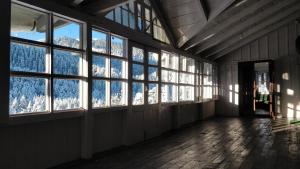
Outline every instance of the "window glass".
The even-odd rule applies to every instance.
[[[127,27],[129,26],[129,20],[128,11],[126,10],[122,10],[122,21],[123,23],[122,24]]]
[[[109,104],[109,100],[107,94],[108,85],[108,81],[104,80],[93,80],[92,95],[92,105],[94,108],[97,107],[107,107]]]
[[[182,101],[194,101],[194,87],[190,86],[180,86],[179,89],[179,100]]]
[[[48,14],[43,13],[35,10],[15,4],[12,4],[11,9],[11,36],[14,37],[30,40],[42,42],[46,42],[47,38],[46,37],[48,30]]]
[[[74,48],[81,48],[81,28],[80,24],[64,19],[57,17],[54,16],[53,19],[53,30],[54,28],[53,35],[54,33],[53,41],[55,45]]]
[[[182,71],[194,73],[195,71],[195,61],[194,59],[182,56],[180,58],[180,70]]]
[[[109,77],[109,59],[106,57],[98,55],[93,55],[93,59],[92,72],[93,76],[102,77]]]
[[[111,55],[122,57],[126,57],[125,54],[125,50],[124,39],[118,38],[120,37],[112,36],[111,37]]]
[[[116,22],[121,24],[121,9],[122,8],[118,7],[116,8],[115,9],[115,20]]]
[[[10,54],[10,70],[14,71],[33,72],[37,72],[42,73],[46,72],[46,62],[47,50],[45,47],[41,47],[16,43],[11,43]]]
[[[53,109],[56,110],[64,110],[75,109],[80,108],[80,81],[78,80],[58,79],[54,79],[53,83],[54,107]]]
[[[203,73],[207,75],[211,75],[212,73],[212,64],[206,63],[204,63],[204,68]]]
[[[193,85],[194,83],[194,74],[182,73],[180,73],[180,75],[179,82],[183,84],[188,84]]]
[[[158,81],[158,68],[156,67],[149,67],[148,70],[148,76],[149,74],[148,80],[151,81]]]
[[[212,77],[210,76],[203,76],[203,85],[212,85]]]
[[[58,50],[54,50],[53,61],[53,70],[55,74],[72,75],[80,75],[80,71],[79,73],[80,67],[80,59],[81,57],[79,53],[70,52],[68,51]]]
[[[132,103],[134,105],[140,105],[144,104],[144,85],[143,83],[133,82],[132,85],[132,96],[133,94]]]
[[[153,65],[158,65],[159,56],[158,53],[149,52],[148,55],[148,64]]]
[[[206,99],[212,99],[212,87],[208,86],[204,86],[203,89],[203,98]]]
[[[158,103],[158,84],[154,83],[149,83],[148,86],[148,104],[154,104]]]
[[[107,53],[107,48],[108,50],[107,43],[107,36],[109,36],[105,33],[98,31],[93,30],[92,33],[92,51],[94,52],[103,53]]]
[[[9,102],[9,114],[12,115],[28,113],[43,112],[47,111],[48,110],[47,105],[47,81],[45,78],[41,78],[19,77],[11,77],[10,80]]]
[[[132,50],[132,60],[134,61],[143,63],[144,61],[144,50],[139,48],[133,47]]]
[[[144,66],[139,64],[132,64],[132,78],[136,80],[144,80]]]
[[[127,105],[127,84],[126,82],[118,81],[111,81],[111,106],[122,106]]]
[[[111,59],[111,77],[114,78],[119,78],[126,79],[127,77],[127,61],[122,60],[118,59]]]
[[[162,82],[166,82],[177,83],[178,81],[178,73],[174,71],[162,70],[161,72],[161,76]]]
[[[177,101],[178,87],[175,85],[167,84],[163,84],[161,89],[162,97],[162,102],[175,102]]]

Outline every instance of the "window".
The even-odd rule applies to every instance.
[[[145,59],[144,58],[144,50],[140,48],[134,47],[132,47],[132,105],[143,105],[144,103],[144,90],[145,80],[144,71],[145,73],[144,63]]]
[[[148,104],[157,104],[158,102],[159,82],[159,54],[154,52],[148,52]]]
[[[105,18],[111,20],[115,22],[123,25],[123,26],[138,30],[142,32],[144,32],[154,37],[154,39],[158,40],[165,43],[170,44],[170,42],[162,25],[159,19],[156,15],[154,10],[153,9],[149,0],[145,1],[141,0],[135,1],[136,0],[132,1],[129,1],[128,3],[121,6],[117,7],[106,14]]]
[[[112,20],[116,22],[132,29],[135,29],[135,24],[134,7],[134,1],[131,1],[119,7],[117,7],[113,10],[108,13],[105,17],[110,20]]]
[[[212,70],[212,64],[208,63],[203,63],[203,74],[202,78],[203,82],[202,88],[203,92],[203,99],[205,100],[212,99],[213,97],[213,84],[212,79],[213,81]]]
[[[195,75],[195,61],[194,59],[183,56],[180,56],[180,66],[179,85],[179,101],[194,101],[194,97]]]
[[[12,3],[11,14],[11,40],[10,63],[10,84],[9,105],[10,115],[59,111],[81,109],[85,107],[83,102],[82,95],[86,89],[83,86],[87,79],[84,73],[84,66],[83,59],[85,59],[82,40],[82,28],[83,24],[63,17],[59,17],[53,14],[39,11],[16,3]],[[50,26],[50,17],[54,22]],[[51,38],[49,32],[54,32]]]
[[[92,108],[101,108],[113,106],[126,106],[127,102],[128,94],[127,96],[128,88],[127,84],[128,76],[128,66],[126,45],[127,43],[125,39],[116,35],[112,35],[106,32],[97,29],[93,29],[92,34],[92,49],[93,55],[92,62],[92,76],[93,80],[92,87]],[[109,43],[109,39],[111,39],[111,43]],[[111,49],[109,53],[109,49]]]
[[[162,26],[161,22],[160,21],[157,17],[154,11],[152,13],[153,32],[153,37],[158,40],[165,43],[170,44],[170,42],[163,27]]]
[[[178,100],[178,94],[177,96],[178,88],[178,62],[179,58],[178,55],[171,53],[163,51],[162,50],[161,69],[161,79],[162,83],[161,92],[162,102],[177,102]]]

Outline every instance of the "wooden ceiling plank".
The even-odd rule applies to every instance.
[[[217,53],[217,54],[212,55],[209,59],[214,60],[218,59],[239,48],[250,43],[255,40],[273,31],[278,29],[283,26],[299,18],[300,16],[300,10],[299,10],[294,13],[286,17],[280,21],[268,26],[264,29],[253,34],[246,38],[240,40],[230,45],[230,47],[225,48]]]
[[[283,12],[284,11],[288,12],[289,8],[293,8],[295,9],[299,7],[298,2],[299,4],[298,0],[293,0],[287,1],[277,0],[277,4],[275,4],[275,6],[271,5],[267,8],[263,10],[259,9],[258,8],[257,14],[250,18],[246,20],[244,20],[237,24],[229,28],[228,27],[226,32],[217,34],[217,35],[204,42],[197,47],[196,46],[196,50],[195,54],[198,54],[228,39],[233,36],[237,36],[243,33],[243,31],[244,31],[250,27],[255,27],[257,24],[266,22],[269,18],[273,17],[273,16]]]

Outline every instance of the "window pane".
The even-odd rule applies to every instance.
[[[177,97],[178,89],[176,85],[164,84],[163,83],[161,90],[162,98],[162,102],[175,102],[177,101]]]
[[[180,73],[180,75],[179,82],[183,84],[189,84],[193,85],[194,83],[194,74],[182,73]]]
[[[53,82],[53,88],[54,108],[52,109],[57,110],[64,110],[80,108],[80,81],[78,80],[74,80],[58,79],[54,79]]]
[[[111,55],[123,57],[127,57],[125,55],[125,44],[124,39],[119,38],[115,36],[111,36]]]
[[[203,99],[212,99],[212,87],[203,87]]]
[[[97,55],[93,55],[93,59],[92,72],[93,76],[100,77],[109,77],[109,59],[106,57]]]
[[[109,36],[105,33],[98,31],[93,30],[92,33],[92,51],[102,53],[107,53],[107,36]]]
[[[129,21],[128,18],[129,20],[128,15],[128,11],[124,10],[122,10],[122,21],[123,23],[122,24],[127,27],[129,26]]]
[[[109,12],[105,17],[106,18],[113,21],[114,19],[114,11],[113,10]]]
[[[92,104],[93,108],[98,107],[107,107],[109,104],[109,97],[107,95],[110,93],[107,93],[108,85],[109,82],[104,80],[93,80],[92,95]]]
[[[127,62],[119,59],[111,59],[111,77],[114,78],[120,78],[127,79]]]
[[[111,84],[111,106],[122,106],[127,105],[127,84],[126,82],[116,81],[112,81]]]
[[[80,24],[57,17],[54,17],[53,21],[54,37],[54,44],[67,47],[75,48],[79,48],[82,46],[80,45],[81,39],[81,28]]]
[[[179,91],[179,100],[182,101],[194,101],[194,87],[190,86],[180,86]]]
[[[168,68],[176,70],[178,70],[178,56],[174,54],[163,52],[162,53],[162,67]]]
[[[145,18],[147,21],[151,21],[150,12],[150,10],[146,8],[145,9]]]
[[[46,42],[46,36],[48,29],[48,15],[44,13],[21,6],[16,4],[12,4],[11,9],[11,36],[20,38],[42,42]]]
[[[134,61],[143,63],[144,61],[144,50],[139,48],[133,47],[132,50],[132,60]]]
[[[9,108],[9,114],[11,115],[29,113],[40,112],[44,112],[48,110],[46,105],[47,101],[47,80],[42,78],[17,77],[11,77],[10,80],[9,103],[10,101]]]
[[[162,52],[161,61],[161,66],[167,68],[169,68],[169,62],[170,54],[165,52]]]
[[[53,70],[55,74],[72,75],[80,75],[80,59],[81,55],[79,53],[75,53],[67,51],[58,50],[54,50],[53,61]]]
[[[150,104],[154,104],[158,103],[158,84],[152,83],[151,82],[148,86],[148,103]]]
[[[139,83],[133,82],[132,85],[132,104],[135,105],[140,105],[144,104],[144,85],[143,83]]]
[[[203,76],[203,84],[206,85],[212,85],[212,77],[210,76]]]
[[[158,68],[154,67],[149,67],[148,70],[149,77],[148,78],[149,81],[158,81]]]
[[[183,71],[194,73],[195,71],[195,63],[194,59],[182,56],[180,58],[180,70]]]
[[[162,70],[161,72],[161,76],[162,82],[166,82],[177,83],[178,81],[178,73],[173,71]]]
[[[158,65],[159,56],[158,53],[149,52],[148,55],[148,64],[153,65]]]
[[[118,7],[116,8],[115,9],[115,20],[116,22],[121,24],[121,9],[122,8]]]
[[[11,43],[10,54],[10,69],[13,71],[35,72],[43,73],[46,72],[46,55],[47,49],[43,47],[41,47],[29,45],[15,43]]]
[[[136,80],[144,80],[144,66],[142,65],[137,64],[133,64],[132,67],[132,78]]]
[[[204,68],[203,73],[207,75],[211,75],[212,73],[212,64],[206,63],[204,63]]]
[[[131,29],[135,29],[135,18],[134,14],[130,13],[129,15],[129,19],[130,27]]]

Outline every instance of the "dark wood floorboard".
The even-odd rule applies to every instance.
[[[74,169],[180,169],[178,168],[187,169],[300,169],[300,128],[296,125],[289,125],[286,119],[273,120],[266,118],[242,119],[244,118],[216,118],[211,120],[203,121],[198,124],[162,137],[155,139],[143,144],[133,146],[127,149],[96,158],[87,163],[70,167]]]

